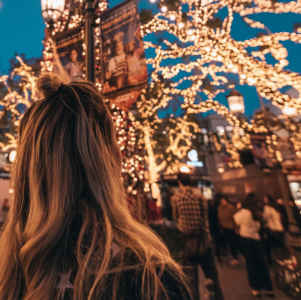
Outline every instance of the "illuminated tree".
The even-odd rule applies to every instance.
[[[8,149],[16,147],[16,136],[18,127],[23,114],[26,110],[36,98],[37,88],[36,89],[37,76],[39,73],[40,59],[34,58],[27,60],[23,54],[11,60],[10,75],[4,75],[0,76],[0,121],[9,124],[9,133],[6,133],[7,139],[2,143],[0,145],[3,151],[7,151]]]
[[[216,100],[217,94],[223,94],[226,90],[234,88],[235,84],[254,86],[260,95],[280,108],[292,107],[301,112],[301,98],[294,98],[281,92],[283,87],[290,86],[301,92],[301,74],[284,69],[288,64],[288,52],[282,42],[289,41],[300,43],[301,37],[299,26],[295,26],[295,32],[286,32],[272,33],[266,25],[252,19],[259,13],[281,14],[290,12],[300,14],[301,10],[301,1],[280,2],[267,0],[258,1],[254,0],[237,1],[233,0],[182,0],[162,0],[156,4],[162,11],[151,17],[151,11],[142,11],[142,19],[145,23],[142,27],[149,64],[152,68],[150,86],[143,93],[137,104],[137,108],[140,115],[139,124],[144,134],[144,141],[148,154],[152,183],[157,179],[156,166],[159,170],[153,150],[154,142],[152,136],[156,122],[155,117],[159,111],[169,106],[175,99],[181,102],[181,113],[185,115],[202,113],[212,110],[225,117],[233,126],[243,128],[246,132],[254,130],[258,132],[267,132],[266,127],[254,123],[250,124],[230,113],[228,109]],[[232,33],[234,18],[240,18],[250,27],[260,29],[255,34],[254,38],[241,41],[235,40]],[[242,139],[237,130],[231,139],[237,140],[229,144],[228,148],[236,162],[233,166],[240,166],[236,149],[237,141],[242,143]],[[270,54],[276,60],[275,64],[267,63],[266,58]],[[181,151],[171,145],[168,149],[172,149],[176,152]],[[247,135],[244,142],[249,146]],[[182,126],[180,119],[177,123]]]

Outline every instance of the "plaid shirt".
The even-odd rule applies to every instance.
[[[208,215],[208,204],[206,199],[202,195],[198,195],[189,187],[185,187],[185,190],[181,190],[174,195],[171,202],[173,214],[173,220],[178,223],[178,228],[183,234],[188,235],[196,235],[200,233],[200,229],[202,224],[206,224],[206,231],[210,240],[209,226]],[[202,216],[206,219],[202,220]],[[201,209],[203,211],[201,214]]]

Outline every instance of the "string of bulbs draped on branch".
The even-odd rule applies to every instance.
[[[155,55],[147,60],[152,67],[151,77],[153,86],[165,80],[172,81],[168,87],[162,89],[163,96],[161,101],[157,103],[156,99],[144,99],[143,110],[144,115],[152,115],[154,107],[158,109],[167,106],[169,101],[176,96],[182,97],[184,101],[181,107],[189,113],[198,113],[207,111],[212,109],[225,116],[231,124],[247,129],[251,129],[252,125],[241,121],[228,112],[227,108],[214,100],[218,94],[223,93],[228,89],[233,88],[233,82],[227,78],[236,74],[238,78],[238,84],[255,86],[259,94],[266,99],[271,100],[273,104],[281,108],[292,107],[301,112],[301,100],[282,93],[281,89],[286,86],[294,87],[300,94],[301,90],[301,74],[284,69],[288,64],[288,52],[282,43],[283,41],[301,42],[301,35],[297,32],[286,32],[272,33],[265,24],[251,19],[255,15],[263,12],[277,14],[290,12],[299,14],[301,10],[301,1],[293,1],[285,3],[264,0],[258,1],[245,1],[223,0],[219,1],[205,0],[195,0],[173,1],[167,0],[157,3],[162,11],[155,15],[151,21],[142,26],[142,33],[146,39],[154,32],[164,34],[160,43],[146,42],[145,47],[154,51]],[[242,18],[248,26],[265,31],[261,35],[244,41],[237,41],[232,36],[233,23],[234,17]],[[269,53],[277,60],[274,65],[267,63],[265,58]],[[227,17],[221,20],[216,15],[223,10],[227,10]],[[202,92],[207,97],[206,101],[198,101],[197,95]],[[206,81],[210,77],[210,85],[206,87]],[[183,61],[184,58],[192,57],[188,62]]]

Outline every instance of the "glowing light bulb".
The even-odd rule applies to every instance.
[[[193,32],[190,28],[187,32],[188,35],[192,35]]]
[[[181,21],[179,24],[179,28],[183,28],[184,26],[184,25]]]
[[[167,12],[167,8],[168,7],[164,6],[161,8],[162,12]]]
[[[170,18],[173,22],[176,18],[175,15],[172,14],[170,17]]]
[[[181,172],[184,173],[190,173],[190,169],[186,166],[182,166],[180,169]]]

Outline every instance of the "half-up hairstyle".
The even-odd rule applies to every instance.
[[[121,300],[120,291],[127,274],[137,274],[137,288],[142,300],[168,299],[168,294],[162,282],[161,275],[167,272],[178,282],[186,282],[181,269],[171,258],[166,247],[151,230],[132,219],[127,206],[126,198],[120,176],[120,168],[112,154],[111,141],[113,123],[107,107],[95,86],[88,82],[72,82],[64,86],[58,77],[52,74],[45,74],[38,81],[37,86],[43,98],[32,105],[22,118],[19,131],[17,154],[12,179],[14,199],[0,239],[0,300],[55,300],[62,299],[62,289],[59,289],[61,275],[71,272],[70,278],[73,288],[66,291],[65,299],[80,300]]]

